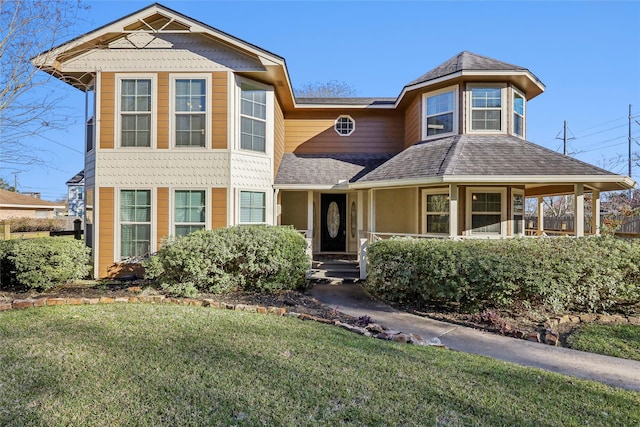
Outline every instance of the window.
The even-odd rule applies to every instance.
[[[85,123],[86,125],[85,132],[86,152],[90,152],[94,148],[95,134],[94,120],[95,114],[95,92],[94,88],[90,88],[86,91],[85,100]]]
[[[513,92],[513,134],[524,138],[524,134],[525,112],[525,99],[523,95],[515,90]]]
[[[240,191],[240,223],[262,223],[266,222],[266,201],[265,192]]]
[[[122,258],[144,256],[150,252],[151,230],[151,190],[121,190],[120,195],[120,209],[121,249],[120,254]]]
[[[457,132],[457,114],[456,109],[457,89],[447,88],[444,90],[424,95],[423,99],[425,104],[424,109],[426,112],[423,122],[423,138],[434,136],[450,134]]]
[[[205,147],[207,123],[207,109],[206,88],[207,84],[205,79],[188,79],[178,78],[174,80],[175,88],[175,102],[174,106],[175,116],[175,147]]]
[[[151,141],[151,133],[152,111],[151,107],[152,97],[152,84],[151,79],[120,79],[120,145],[123,147],[150,147]]]
[[[174,200],[174,212],[175,236],[184,236],[205,227],[205,216],[206,212],[205,191],[203,190],[194,191],[190,190],[176,190]]]
[[[524,235],[524,222],[525,200],[524,193],[520,191],[512,190],[514,191],[512,199],[512,213],[513,231],[513,235]]]
[[[449,234],[450,203],[450,198],[448,193],[430,194],[425,191],[424,193],[425,207],[425,234]]]
[[[501,87],[481,87],[471,87],[470,91],[471,93],[471,131],[502,131],[502,125],[503,121],[502,114],[502,93],[503,91]]]
[[[506,196],[506,189],[482,189],[474,188],[468,190],[467,199],[471,209],[468,209],[467,225],[471,235],[504,235],[503,224],[503,220],[505,217],[505,212],[503,209],[503,202]]]
[[[336,120],[334,124],[334,128],[337,133],[341,136],[349,136],[355,129],[355,123],[353,119],[349,116],[339,116]]]
[[[267,109],[266,102],[266,90],[254,87],[245,83],[241,83],[241,109],[240,114],[241,128],[240,132],[241,136],[241,148],[247,150],[262,152],[266,152],[266,113]]]

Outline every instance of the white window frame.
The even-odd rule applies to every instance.
[[[356,127],[356,123],[354,119],[349,115],[339,115],[334,122],[334,129],[337,134],[342,137],[347,137],[354,133]],[[339,130],[338,125],[341,121],[343,119],[347,119],[351,121],[351,130],[347,133],[341,133]]]
[[[203,225],[203,229],[211,229],[211,193],[210,189],[202,187],[177,187],[175,188],[171,188],[170,193],[171,200],[170,205],[170,234],[177,237],[176,226],[185,225]],[[176,192],[180,191],[189,191],[194,192],[199,191],[204,192],[205,198],[204,196],[205,204],[204,208],[205,212],[205,219],[204,223],[197,222],[178,222],[176,219],[175,211],[177,203],[176,202]]]
[[[451,216],[450,207],[451,206],[450,199],[450,194],[448,189],[438,188],[440,189],[422,189],[422,208],[421,206],[422,213],[422,226],[423,234],[427,235],[444,236],[448,236],[450,232],[449,228],[446,232],[440,233],[432,233],[428,232],[427,227],[427,215],[431,214],[440,215],[444,215],[446,214],[449,219],[447,224],[450,228],[450,220]],[[427,211],[427,197],[430,195],[446,195],[448,199],[447,208],[448,210],[445,212],[431,212]]]
[[[518,189],[511,189],[511,211],[510,215],[511,219],[511,229],[510,231],[512,236],[524,236],[525,234],[526,223],[525,222],[525,210],[526,201],[525,194],[524,190]],[[515,204],[514,205],[514,200],[516,196],[521,196],[523,200],[523,210],[521,215],[522,217],[522,229],[520,233],[516,234],[515,231],[516,218],[515,220],[516,213],[514,208]]]
[[[156,189],[147,187],[141,188],[122,187],[122,188],[114,188],[114,207],[115,233],[114,240],[114,260],[121,261],[127,258],[122,256],[121,226],[127,224],[141,224],[137,222],[121,221],[121,195],[122,191],[131,191],[135,190],[140,191],[150,191],[150,220],[149,224],[150,228],[150,233],[149,252],[153,252],[156,247],[156,228],[153,224],[157,224],[157,215],[156,208],[157,204]]]
[[[458,85],[454,85],[435,91],[422,94],[422,140],[425,140],[444,137],[458,134],[459,118],[459,92]],[[428,99],[435,96],[453,91],[453,110],[451,111],[453,114],[453,122],[452,131],[435,135],[428,135],[428,122],[427,107]],[[450,112],[441,112],[436,115],[448,114]]]
[[[171,73],[169,76],[169,130],[170,148],[183,151],[190,150],[202,151],[211,148],[212,122],[212,115],[213,95],[211,74],[185,73]],[[205,94],[206,98],[205,113],[205,142],[203,147],[189,146],[182,146],[180,147],[176,145],[176,113],[176,104],[175,100],[176,94],[176,81],[185,79],[194,80],[205,80]]]
[[[234,138],[235,142],[234,146],[236,150],[245,154],[260,156],[272,157],[274,150],[274,96],[273,87],[268,85],[245,78],[237,76],[236,79],[234,103],[235,102],[234,110],[235,124],[234,128],[235,134]],[[241,146],[241,101],[242,91],[241,86],[243,83],[266,91],[266,114],[265,137],[265,152],[244,149]]]
[[[474,134],[503,134],[507,133],[508,126],[507,125],[507,112],[511,110],[510,106],[506,104],[508,101],[507,94],[507,86],[503,83],[470,83],[466,85],[467,133]],[[476,88],[500,89],[501,99],[500,129],[496,130],[473,130],[473,100],[472,89],[478,89]]]
[[[514,87],[512,90],[511,111],[512,109],[511,131],[512,135],[525,139],[526,137],[526,107],[527,101],[525,95],[521,91]],[[515,112],[515,103],[516,95],[523,98],[523,114],[521,115]],[[517,134],[515,130],[515,118],[516,114],[522,118],[522,134]]]
[[[238,189],[237,194],[237,223],[241,225],[264,225],[269,223],[269,208],[270,210],[269,201],[269,192],[258,189],[244,189]],[[243,192],[258,193],[263,193],[265,198],[264,207],[264,221],[260,222],[243,222],[241,219],[242,206],[241,201]]]
[[[466,192],[466,231],[468,236],[475,236],[487,238],[498,237],[505,237],[507,234],[507,189],[504,187],[467,187]],[[472,229],[472,218],[473,214],[495,214],[498,212],[472,212],[472,197],[473,193],[492,193],[501,194],[500,229],[500,233],[474,233]]]
[[[115,107],[116,109],[114,118],[115,122],[114,146],[116,149],[131,150],[147,150],[156,148],[157,116],[157,76],[154,74],[121,74],[119,73],[115,75],[116,80]],[[150,144],[148,147],[128,146],[122,146],[122,139],[121,135],[122,129],[122,113],[121,109],[122,83],[123,80],[151,80],[151,115]],[[96,140],[95,135],[96,131],[95,114],[94,117],[93,129],[94,133],[93,144],[95,150]]]

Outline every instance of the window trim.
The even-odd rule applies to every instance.
[[[520,189],[512,188],[511,191],[511,197],[510,210],[511,208],[510,217],[511,221],[510,234],[513,236],[524,236],[525,234],[526,222],[525,224],[526,218],[525,220],[526,202],[525,191]],[[515,217],[514,202],[515,196],[522,196],[523,201],[522,222],[522,229],[520,233],[516,234],[515,231],[515,224],[516,222]]]
[[[347,137],[351,135],[355,132],[356,127],[356,123],[352,116],[348,115],[340,115],[335,119],[334,124],[334,130],[339,136],[343,137]],[[341,133],[338,129],[338,122],[342,119],[349,119],[351,122],[351,130],[347,133]]]
[[[233,137],[234,144],[233,145],[234,149],[244,154],[265,157],[269,157],[273,158],[274,144],[274,108],[275,110],[274,89],[272,86],[242,77],[236,75],[234,93],[234,116],[235,124],[233,127],[235,134]],[[266,112],[265,135],[265,151],[263,152],[245,149],[241,148],[241,101],[242,91],[241,86],[243,83],[266,91]]]
[[[449,136],[458,134],[459,130],[459,85],[453,85],[438,90],[425,93],[422,94],[422,102],[421,106],[422,110],[421,118],[422,130],[422,140],[427,140]],[[427,114],[427,106],[428,98],[453,91],[453,124],[452,131],[435,135],[428,135],[427,124],[429,116]],[[438,115],[449,113],[447,112],[443,113],[439,113]]]
[[[466,192],[466,198],[465,202],[466,208],[466,221],[465,228],[468,236],[476,236],[486,238],[490,238],[494,237],[501,238],[507,236],[507,187],[467,187]],[[497,193],[501,194],[500,227],[500,233],[474,233],[472,229],[472,218],[474,213],[472,210],[472,197],[473,193]],[[494,214],[498,212],[489,212],[487,213]],[[483,214],[483,212],[476,212],[479,214]]]
[[[212,78],[211,74],[197,73],[171,73],[169,77],[169,134],[170,148],[183,151],[190,150],[201,151],[211,148],[212,130],[212,109],[213,101]],[[192,146],[184,146],[180,147],[176,145],[176,104],[175,100],[176,92],[176,81],[181,79],[200,80],[205,80],[205,95],[206,99],[205,112],[205,131],[204,146],[200,147]]]
[[[422,192],[421,212],[422,220],[422,228],[423,234],[427,235],[442,236],[448,236],[450,232],[449,226],[450,228],[451,209],[450,194],[449,189],[445,188],[439,188],[435,189],[423,189]],[[432,233],[428,232],[427,227],[427,216],[430,214],[438,214],[442,215],[446,214],[449,218],[448,225],[448,231],[441,233]],[[431,212],[427,211],[427,195],[446,195],[449,200],[447,207],[448,208],[447,212]]]
[[[269,91],[260,85],[255,84],[246,80],[240,80],[238,83],[238,111],[239,133],[238,132],[239,149],[246,152],[263,154],[267,153],[267,136],[268,128],[267,130],[269,102],[267,94]],[[246,118],[264,123],[265,130],[264,141],[264,151],[256,150],[242,147],[242,118]],[[262,118],[242,113],[242,95],[243,91],[242,84],[251,86],[259,90],[263,90],[265,93],[265,119]]]
[[[507,123],[507,110],[511,110],[507,104],[508,100],[507,95],[507,85],[504,83],[468,83],[466,87],[466,104],[467,112],[466,116],[467,120],[467,133],[472,134],[506,134],[508,128]],[[473,130],[473,100],[472,89],[482,88],[493,89],[498,88],[500,89],[501,99],[500,116],[501,126],[499,130]]]
[[[122,256],[122,241],[121,237],[122,233],[121,226],[124,224],[143,224],[136,222],[126,222],[121,220],[121,195],[122,191],[150,191],[150,219],[149,223],[150,229],[150,233],[149,252],[154,252],[156,247],[156,228],[153,224],[157,224],[156,208],[157,204],[156,191],[154,188],[148,187],[140,188],[122,187],[114,189],[114,208],[114,218],[116,225],[114,235],[114,259],[119,263],[127,258]]]
[[[527,101],[525,95],[518,89],[512,86],[511,116],[511,135],[524,139],[526,138],[526,107]],[[516,113],[515,108],[515,103],[516,95],[520,96],[523,100],[523,114],[521,115]],[[515,116],[516,114],[522,118],[522,135],[515,133]]]
[[[204,229],[211,229],[211,192],[208,188],[202,187],[176,187],[170,189],[170,225],[169,234],[174,237],[177,237],[176,230],[176,226],[181,225],[198,225],[202,224]],[[204,198],[205,204],[204,208],[205,212],[204,223],[186,222],[178,222],[176,219],[175,211],[177,203],[176,202],[176,191],[189,191],[193,192],[198,191],[204,192],[205,197]]]
[[[116,83],[115,102],[115,111],[114,120],[115,124],[114,137],[114,148],[125,150],[147,150],[156,148],[157,130],[157,74],[129,73],[117,73],[115,76]],[[150,113],[151,117],[150,126],[150,143],[148,147],[136,146],[122,146],[122,113],[121,109],[122,85],[122,80],[150,80],[151,84],[151,94]],[[94,121],[94,136],[97,130]],[[93,142],[95,148],[95,137]]]
[[[237,224],[242,225],[264,225],[269,224],[269,217],[268,213],[270,208],[269,203],[268,191],[261,191],[258,189],[248,189],[244,188],[242,189],[238,189],[237,194],[237,201],[238,199],[237,208]],[[265,199],[264,206],[264,221],[260,222],[243,222],[241,218],[242,218],[242,192],[255,193],[260,193],[264,194]]]

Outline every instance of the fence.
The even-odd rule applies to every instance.
[[[622,221],[622,225],[616,230],[616,234],[624,234],[626,237],[636,235],[640,236],[640,216],[629,217],[621,215],[601,215],[601,227],[607,220]],[[566,231],[575,230],[575,220],[572,214],[558,217],[544,217],[544,230],[563,232]],[[538,225],[538,220],[537,216],[528,216],[526,219],[526,228],[536,230]],[[591,217],[585,217],[585,222],[584,227],[585,233],[591,233]]]
[[[52,231],[43,231],[21,232],[12,232],[9,224],[5,222],[0,222],[0,240],[25,239],[54,236],[55,237],[72,236],[77,240],[83,239],[82,221],[78,219],[74,221],[74,230]]]

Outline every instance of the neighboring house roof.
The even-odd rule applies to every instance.
[[[275,185],[280,187],[297,185],[336,185],[342,180],[360,187],[397,184],[436,181],[445,182],[495,180],[534,183],[563,182],[569,177],[572,182],[589,182],[594,181],[606,183],[601,189],[618,189],[622,177],[600,168],[509,135],[456,135],[418,143],[395,155],[307,155],[285,154],[277,176]]]
[[[66,206],[56,203],[43,200],[18,193],[1,189],[0,190],[0,208],[21,208],[44,209],[44,208],[51,209],[64,209]]]
[[[294,186],[298,185],[333,186],[356,180],[365,175],[393,156],[392,154],[304,154],[284,153],[275,181],[275,186]]]
[[[84,170],[82,170],[66,182],[66,185],[73,185],[84,184]]]

